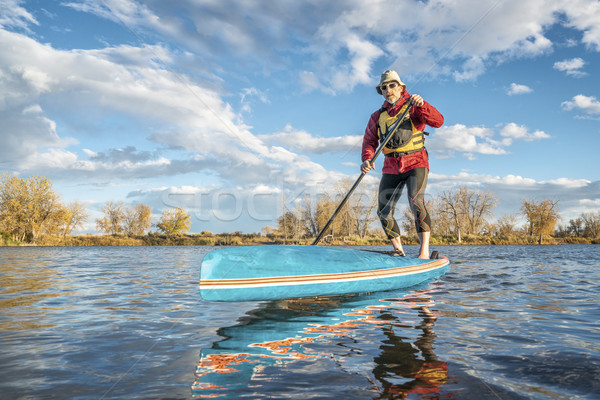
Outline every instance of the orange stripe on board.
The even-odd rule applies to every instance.
[[[379,269],[363,271],[358,271],[342,273],[319,274],[292,276],[282,276],[259,278],[231,279],[210,279],[200,280],[200,286],[204,289],[261,287],[266,286],[277,286],[294,285],[337,282],[386,278],[395,276],[408,275],[433,270],[444,266],[449,263],[448,259],[443,258],[425,264],[384,269]]]

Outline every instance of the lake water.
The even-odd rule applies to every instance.
[[[367,399],[398,398],[421,399],[600,399],[600,245],[571,245],[565,246],[435,246],[452,261],[451,270],[441,278],[409,289],[357,295],[267,302],[211,303],[200,299],[198,288],[200,262],[210,247],[0,248],[0,396],[4,399],[188,399],[192,398]],[[409,254],[416,254],[416,248],[406,245]]]

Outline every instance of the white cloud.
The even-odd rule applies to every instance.
[[[436,130],[431,139],[427,139],[427,148],[438,153],[441,157],[450,155],[454,152],[459,152],[464,154],[470,158],[474,154],[485,154],[492,155],[507,154],[506,150],[502,148],[501,144],[493,139],[494,132],[488,128],[480,127],[468,127],[462,124],[457,124],[450,126],[444,126]]]
[[[591,208],[596,210],[594,211],[598,211],[599,208],[600,210],[600,198],[596,199],[582,199],[579,201],[581,205],[587,208]]]
[[[564,188],[571,189],[578,189],[586,187],[590,185],[591,181],[584,179],[559,178],[558,178],[551,180],[541,182],[541,183],[559,186]]]
[[[319,80],[313,72],[309,71],[301,71],[300,74],[300,80],[303,84],[303,85],[307,90],[320,89],[324,89],[319,81]]]
[[[563,5],[558,1],[533,0],[528,2],[514,1],[489,3],[474,1],[465,1],[449,3],[410,1],[401,3],[369,2],[356,4],[333,21],[326,22],[320,31],[336,32],[323,37],[312,48],[320,54],[342,47],[348,48],[343,41],[345,37],[358,33],[387,54],[398,54],[397,58],[391,61],[391,65],[403,75],[418,76],[424,74],[452,74],[457,81],[473,80],[485,71],[486,63],[499,63],[509,58],[524,57],[541,54],[551,50],[552,42],[544,36],[545,29],[557,21]],[[462,64],[461,71],[449,66],[458,62]],[[511,21],[511,29],[506,29],[506,21]]]
[[[173,8],[158,0],[146,0],[143,4],[130,0],[113,0],[100,2],[86,1],[66,3],[72,8],[96,14],[124,25],[133,31],[165,38],[199,54],[208,71],[219,66],[218,57],[225,53],[240,59],[269,59],[269,68],[284,71],[291,61],[290,53],[303,59],[300,69],[305,71],[301,80],[311,89],[317,88],[328,93],[350,90],[357,84],[372,84],[379,72],[372,69],[383,58],[386,64],[398,70],[402,76],[421,77],[425,74],[454,76],[457,81],[473,80],[486,71],[486,65],[500,63],[512,58],[536,56],[552,50],[553,44],[544,34],[555,24],[565,24],[583,33],[583,42],[596,49],[600,44],[600,14],[598,2],[590,0],[574,0],[576,5],[559,0],[512,0],[491,3],[472,0],[449,2],[408,0],[403,2],[382,1],[376,2],[278,2],[275,7],[271,3],[251,2],[202,2],[182,0]],[[252,64],[241,63],[246,69]],[[510,30],[505,22],[510,20]],[[266,68],[263,61],[259,68]]]
[[[541,139],[546,139],[551,137],[544,132],[539,130],[530,133],[527,127],[513,123],[509,123],[500,131],[500,135],[505,138],[509,139],[508,144],[512,143],[512,140],[518,140],[531,141]]]
[[[165,48],[153,46],[108,48],[101,50],[58,50],[18,34],[0,30],[0,50],[4,55],[0,60],[3,77],[0,81],[0,116],[3,120],[0,153],[6,166],[28,170],[40,168],[54,176],[109,178],[116,176],[123,179],[165,176],[210,170],[222,179],[243,182],[268,181],[278,174],[296,185],[311,180],[324,181],[334,174],[306,157],[266,143],[257,137],[216,91],[199,86],[179,74],[161,68],[151,61],[159,51],[168,59],[171,55]],[[126,115],[135,125],[137,130],[148,130],[146,137],[121,138],[124,148],[132,141],[162,147],[169,155],[154,154],[142,160],[140,151],[124,151],[90,148],[82,153],[86,158],[81,159],[67,147],[75,142],[62,136],[55,122],[46,116],[46,103],[36,103],[45,93],[53,93],[49,101],[60,102],[62,108],[70,110],[70,117],[94,124],[93,115],[104,114]],[[346,137],[329,143],[345,146]],[[263,96],[257,92],[247,92],[254,95]]]
[[[87,155],[90,157],[94,157],[98,155],[98,153],[86,148],[83,148],[82,151]]]
[[[569,111],[576,109],[580,109],[587,114],[600,114],[600,102],[593,96],[586,96],[581,94],[573,97],[572,101],[566,101],[561,104],[563,109]]]
[[[266,94],[256,88],[244,88],[241,92],[241,97],[240,102],[242,106],[242,112],[251,112],[252,110],[250,103],[250,99],[255,98],[262,103],[268,104],[269,100]]]
[[[567,221],[572,218],[577,218],[583,211],[598,210],[598,202],[590,199],[600,199],[600,182],[583,179],[560,178],[546,181],[511,174],[500,176],[462,172],[455,175],[447,175],[431,172],[429,176],[428,189],[428,195],[434,195],[440,192],[465,185],[472,189],[491,191],[498,199],[498,205],[493,211],[497,217],[507,214],[520,215],[520,208],[524,199],[540,201],[547,199],[558,201],[559,212],[563,219]]]
[[[0,140],[2,144],[0,148],[0,157],[6,167],[18,168],[27,165],[28,161],[34,159],[37,155],[39,150],[50,148],[63,148],[77,142],[71,138],[62,138],[57,134],[55,121],[47,118],[39,104],[21,105],[15,105],[0,107],[0,118],[3,126],[0,130]]]
[[[346,152],[351,150],[355,150],[359,151],[361,147],[363,136],[354,135],[322,138],[324,137],[315,137],[306,131],[300,130],[295,130],[291,125],[287,125],[282,131],[269,135],[261,135],[260,138],[270,143],[278,143],[289,149],[304,153],[311,153],[320,154],[330,152]]]
[[[567,26],[574,28],[583,32],[582,42],[592,49],[598,51],[600,50],[600,3],[596,1],[580,0],[573,0],[569,2],[568,7],[565,2],[564,13],[568,16]]]
[[[481,57],[472,57],[464,63],[462,71],[456,72],[454,73],[454,77],[456,81],[460,82],[465,81],[475,80],[478,76],[484,73],[485,67],[483,61]]]
[[[340,180],[344,175],[312,161],[308,156],[334,150],[359,151],[361,136],[322,138],[289,126],[274,134],[257,136],[225,99],[241,99],[241,112],[252,112],[251,101],[268,102],[268,92],[259,91],[258,75],[274,82],[301,81],[307,88],[333,94],[360,85],[373,85],[381,65],[392,66],[413,81],[429,73],[461,81],[474,80],[492,66],[519,57],[529,57],[552,51],[553,44],[545,35],[550,28],[562,23],[576,30],[591,49],[600,49],[600,21],[597,1],[574,0],[576,5],[557,0],[511,0],[490,3],[473,0],[454,2],[424,1],[332,2],[249,2],[180,0],[177,7],[165,1],[106,0],[102,2],[84,0],[62,4],[78,10],[93,13],[125,27],[141,41],[169,44],[110,46],[97,50],[61,50],[14,33],[0,30],[0,141],[0,158],[5,166],[32,171],[36,168],[68,178],[122,179],[188,175],[183,178],[217,181],[216,188],[233,187],[251,194],[265,189],[275,179],[281,179],[281,191]],[[467,157],[507,154],[515,140],[528,141],[550,137],[545,132],[512,123],[498,129],[457,124],[437,129],[428,140],[428,148],[445,157],[457,152]],[[586,199],[595,198],[587,183],[568,180],[540,182],[516,175],[485,177],[469,175],[456,178],[482,185],[536,189],[545,194],[547,188],[576,188],[588,191]],[[0,15],[0,25],[23,32],[39,23],[22,7],[23,1],[5,0]],[[594,115],[600,114],[600,105],[596,98],[580,95],[562,104],[566,110],[579,109]],[[74,150],[71,136],[82,133],[120,136],[111,143],[104,136],[85,143],[85,149]],[[136,129],[108,132],[114,127],[95,129],[115,114]],[[513,95],[532,90],[526,86],[513,83],[508,93]],[[560,65],[566,73],[582,70],[573,63]],[[227,93],[221,89],[226,84],[242,89],[241,93]],[[67,123],[55,110],[71,110]],[[365,178],[365,183],[377,184],[374,174]]]
[[[33,24],[38,26],[39,24],[32,14],[20,5],[25,2],[22,0],[3,0],[0,3],[0,28],[5,27],[9,27],[28,30],[29,25]]]
[[[77,155],[67,150],[55,148],[48,149],[50,150],[35,153],[35,157],[27,157],[25,162],[26,162],[28,168],[42,170],[57,169],[61,170],[71,168],[73,164],[77,161]]]
[[[569,59],[557,62],[555,62],[553,68],[566,73],[567,75],[575,77],[582,77],[588,74],[580,70],[586,65],[584,60],[580,58],[572,58],[574,59]]]
[[[429,150],[436,152],[437,156],[442,157],[452,156],[454,152],[459,152],[469,159],[474,159],[476,154],[495,155],[501,155],[509,153],[507,149],[512,144],[514,140],[530,141],[551,138],[545,132],[538,130],[530,133],[527,127],[513,123],[508,123],[498,132],[502,140],[495,139],[496,133],[494,130],[484,127],[468,127],[462,124],[457,124],[436,129],[431,138],[427,140],[427,146]]]
[[[510,87],[507,92],[508,96],[523,94],[527,94],[533,92],[533,90],[529,87],[525,85],[515,83],[511,83]]]

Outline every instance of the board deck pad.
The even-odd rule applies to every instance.
[[[389,290],[412,286],[429,279],[441,276],[448,270],[449,260],[444,257],[434,260],[426,260],[410,257],[394,257],[382,252],[346,248],[321,246],[266,245],[230,247],[210,251],[204,258],[201,265],[200,292],[204,300],[217,301],[273,300],[300,297],[334,295]]]

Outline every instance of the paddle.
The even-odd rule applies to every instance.
[[[357,179],[347,194],[340,203],[336,209],[333,214],[314,240],[311,245],[317,245],[321,239],[324,233],[329,227],[350,196],[362,180],[366,173],[361,171],[361,175]],[[384,148],[394,135],[394,132],[400,124],[401,120],[402,121],[413,105],[413,101],[409,99],[407,108],[397,120],[390,128],[394,127],[379,147],[370,161],[372,165],[376,159],[380,154]]]

